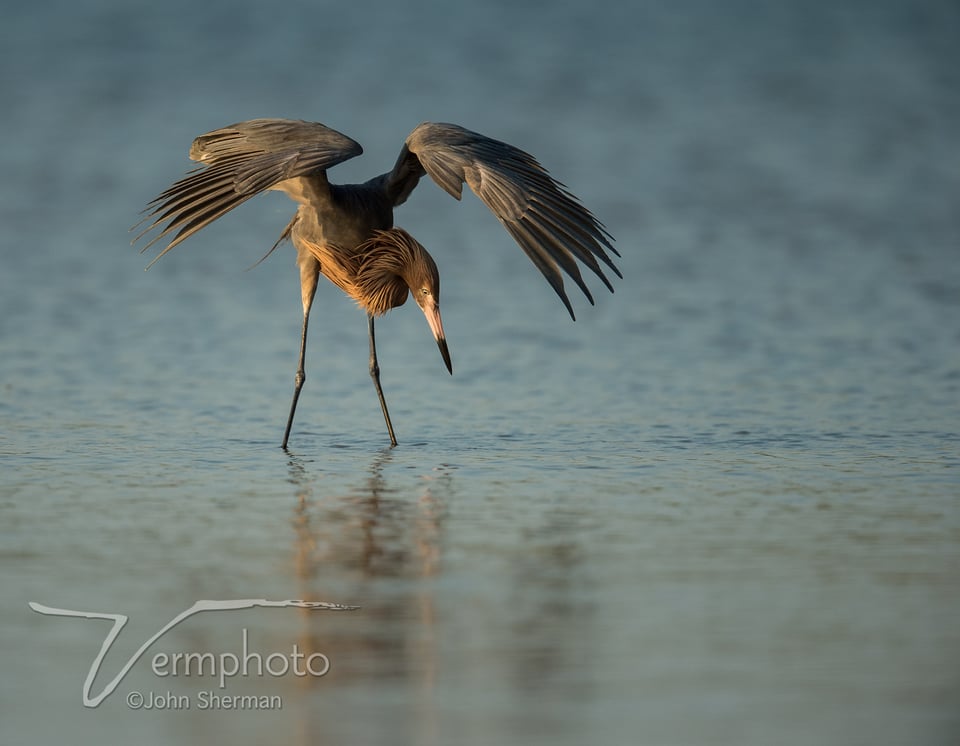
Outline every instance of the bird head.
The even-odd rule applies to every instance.
[[[420,251],[414,253],[414,260],[404,278],[416,303],[422,310],[439,348],[442,358],[448,370],[452,375],[452,364],[444,332],[439,308],[440,288],[440,282],[439,273],[435,263],[423,247],[418,244]]]
[[[439,271],[433,259],[422,245],[402,229],[396,227],[386,230],[376,231],[369,240],[357,249],[362,259],[356,275],[354,296],[364,309],[376,316],[403,304],[407,297],[407,290],[424,313],[448,371],[452,374],[452,364],[444,333],[439,309],[440,287]]]

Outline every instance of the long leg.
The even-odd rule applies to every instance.
[[[305,359],[308,327],[309,315],[318,282],[320,271],[320,264],[309,252],[298,250],[298,261],[300,272],[303,312],[303,319],[298,367],[295,378],[295,386],[291,405],[281,447],[286,450],[300,393],[306,378],[305,371]]]
[[[374,319],[373,314],[368,314],[368,324],[370,348],[369,371],[374,383],[384,417],[391,443],[393,447],[397,446],[397,442],[381,386],[380,379],[380,372],[376,352],[375,342]]]

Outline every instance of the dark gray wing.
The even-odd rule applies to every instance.
[[[612,293],[613,288],[600,266],[598,258],[618,276],[623,277],[606,251],[619,256],[606,229],[564,186],[552,178],[533,156],[515,147],[452,124],[423,123],[408,136],[394,169],[383,177],[388,194],[395,205],[403,204],[425,172],[452,197],[461,199],[463,182],[467,184],[501,222],[559,295],[573,318],[574,314],[564,289],[561,269],[573,279],[592,304],[593,298],[582,277],[576,259],[590,268]]]
[[[245,201],[285,180],[321,172],[362,153],[362,147],[350,138],[321,124],[295,120],[273,119],[255,119],[231,125],[197,137],[191,146],[190,157],[204,165],[190,172],[149,203],[143,222],[150,221],[149,226],[135,238],[134,242],[165,223],[164,228],[143,247],[144,251],[178,228],[177,234],[151,264],[176,245]]]

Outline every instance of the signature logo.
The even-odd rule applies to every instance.
[[[43,615],[108,620],[113,624],[90,667],[82,688],[83,705],[94,709],[111,695],[130,670],[151,646],[171,629],[193,615],[203,612],[236,610],[260,607],[339,611],[351,611],[360,607],[324,602],[296,600],[271,601],[264,599],[236,599],[232,600],[200,600],[174,617],[143,643],[126,662],[115,677],[97,695],[91,695],[91,690],[104,659],[116,639],[128,621],[126,615],[101,612],[80,611],[46,606],[35,602],[29,602],[29,608]],[[178,664],[182,663],[185,674],[190,675],[190,664],[195,664],[201,674],[205,665],[211,674],[219,676],[220,688],[224,688],[226,679],[239,674],[247,676],[255,665],[257,675],[262,676],[265,669],[272,677],[292,672],[298,676],[322,676],[330,669],[329,659],[322,653],[304,654],[294,642],[290,653],[272,653],[264,658],[260,653],[248,651],[247,631],[243,630],[243,654],[221,653],[215,657],[213,653],[157,653],[153,658],[151,667],[156,676],[177,675]]]

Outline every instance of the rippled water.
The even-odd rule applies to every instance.
[[[0,547],[3,589],[0,739],[5,743],[153,743],[950,744],[960,736],[960,510],[960,262],[959,13],[948,3],[659,4],[383,5],[102,3],[42,3],[10,10],[0,33],[4,75],[0,197],[5,266],[0,274]],[[577,323],[475,198],[459,204],[424,182],[397,217],[438,259],[455,376],[448,377],[422,317],[411,305],[378,324],[382,378],[401,446],[391,450],[366,368],[365,318],[331,286],[321,286],[314,309],[307,377],[289,454],[278,448],[292,387],[300,320],[296,273],[289,247],[248,273],[293,212],[280,194],[259,198],[180,247],[147,272],[124,232],[145,203],[186,169],[189,139],[211,128],[256,115],[318,119],[359,139],[367,152],[332,175],[359,182],[390,167],[407,132],[423,119],[451,120],[529,149],[592,208],[616,237],[625,278],[593,308],[576,298]],[[27,604],[129,616],[89,691],[102,692],[146,639],[199,600],[312,599],[360,607],[350,611],[255,608],[194,614],[160,637],[96,709],[82,706],[83,683],[111,622],[37,614]],[[184,676],[155,673],[156,654],[242,655],[325,654],[327,675]],[[202,709],[206,694],[280,698],[279,710]],[[173,706],[136,710],[136,694]]]

